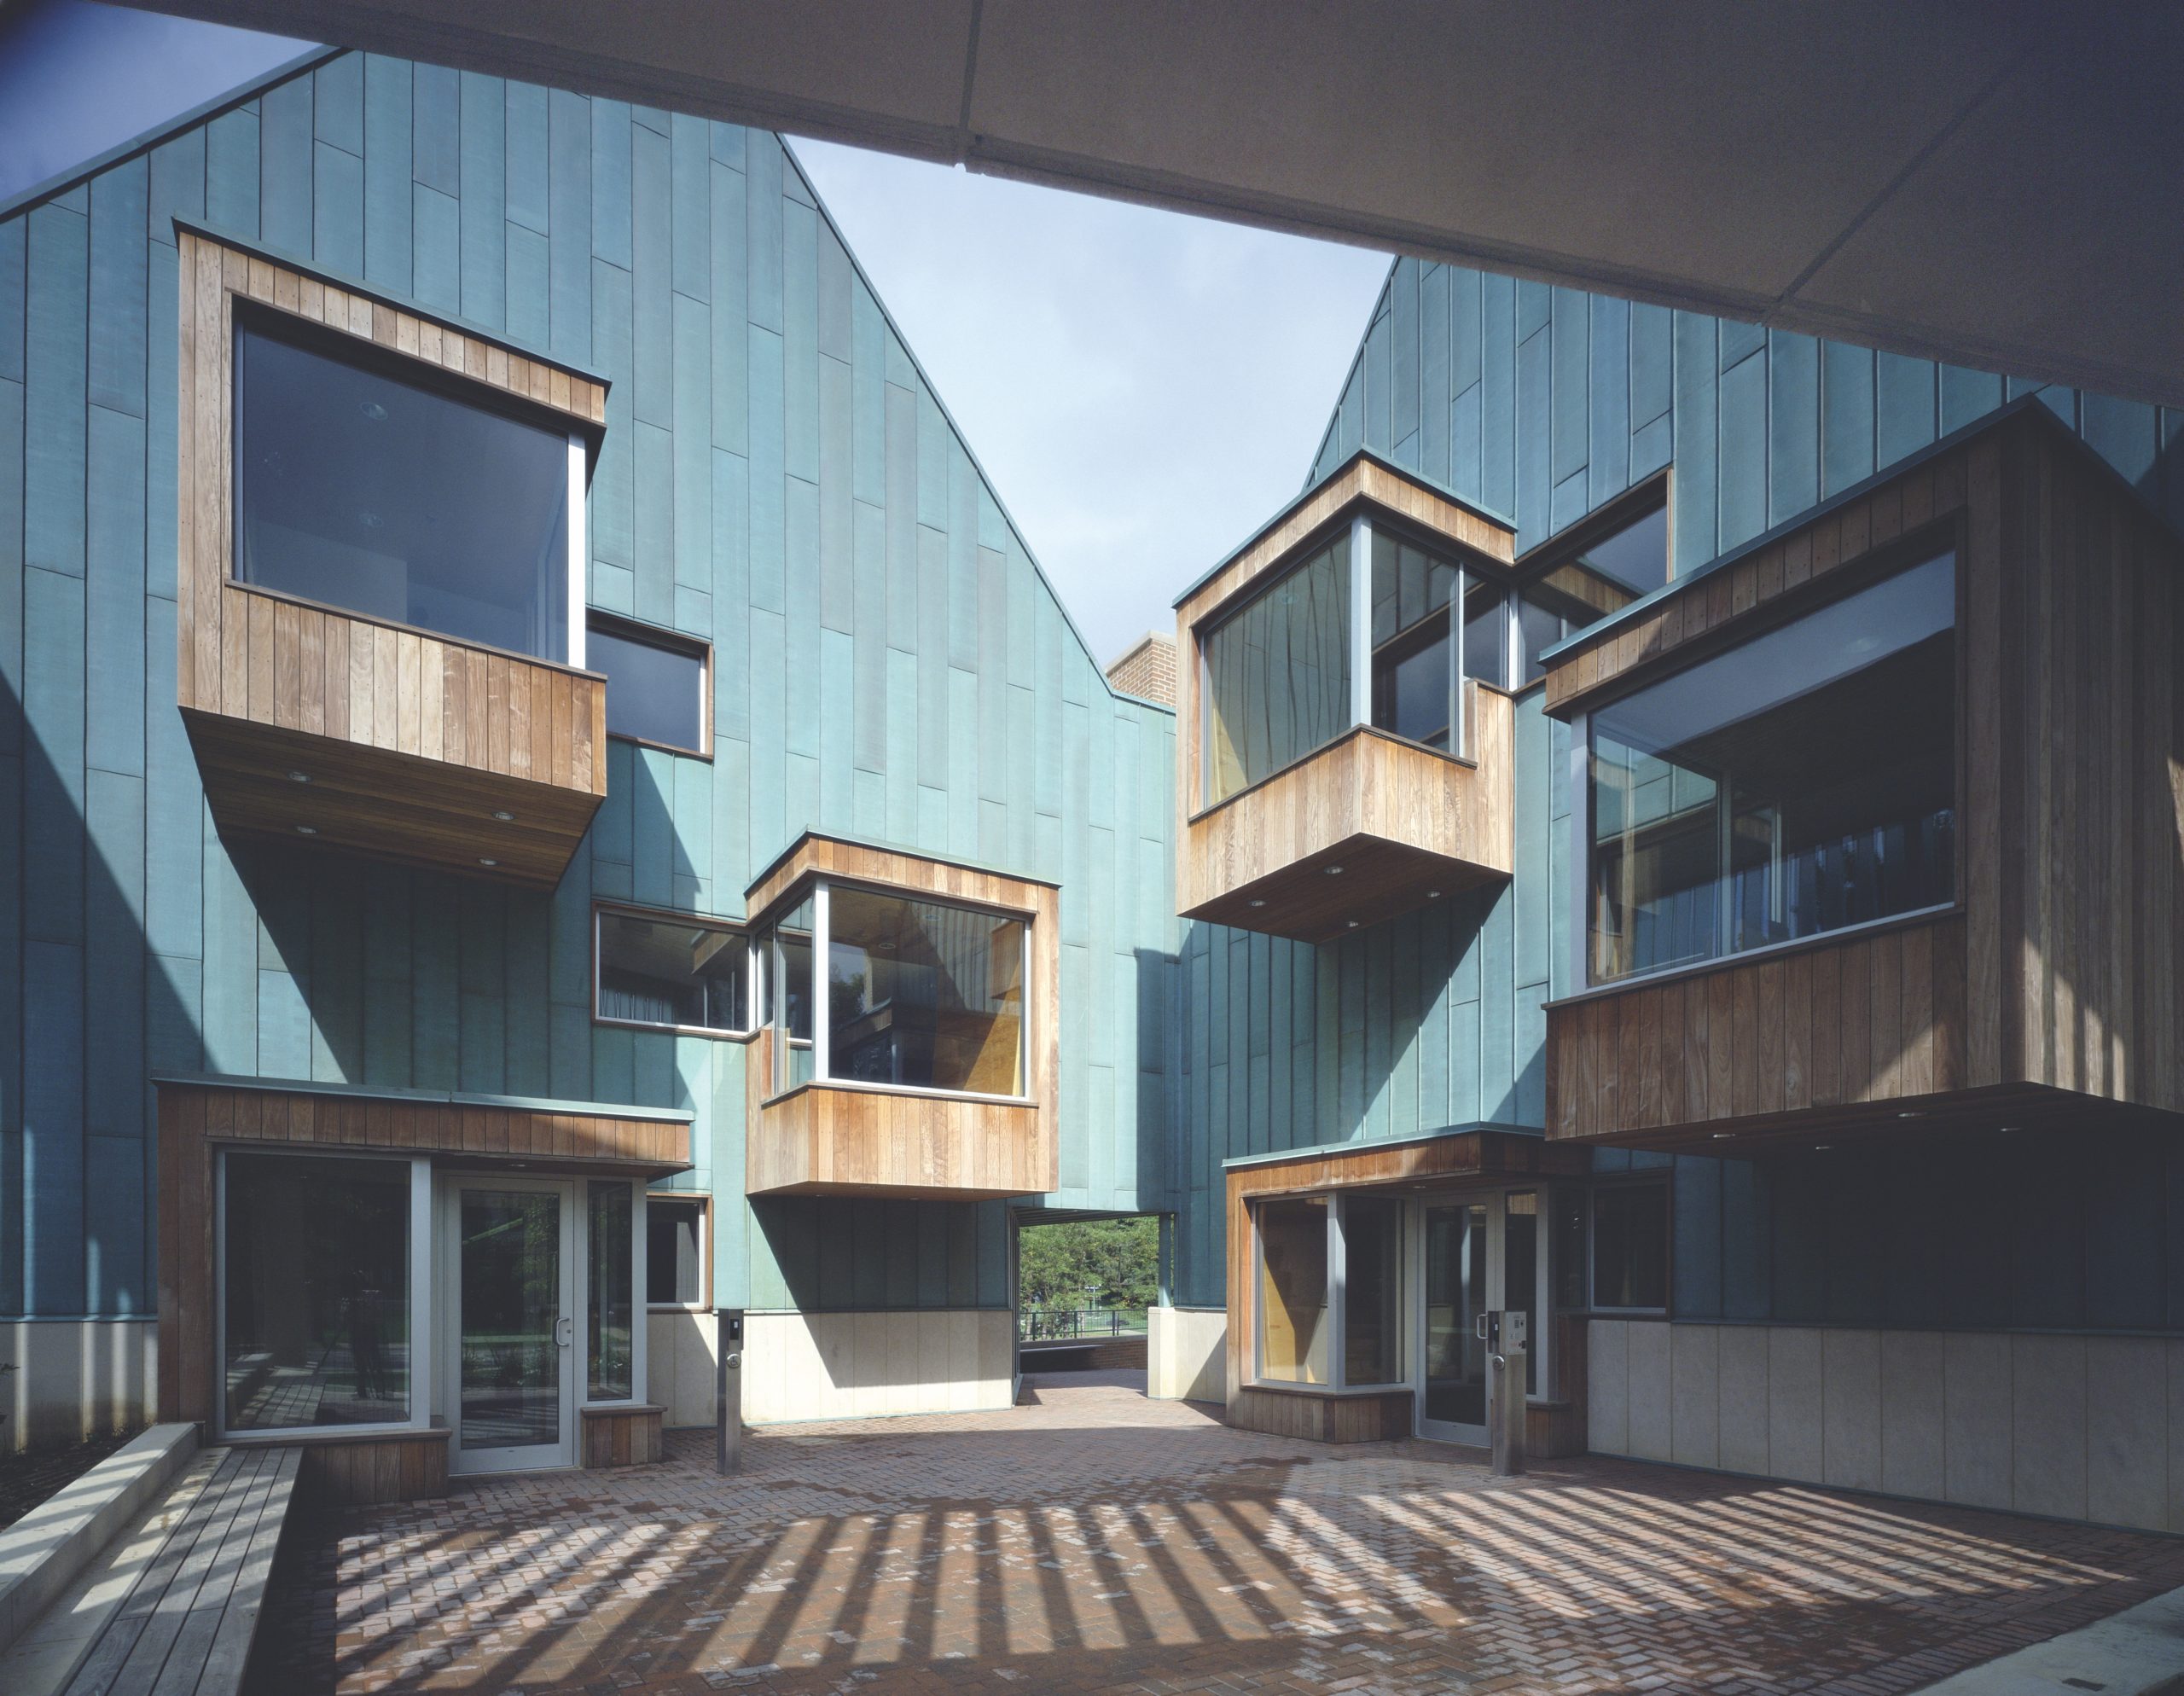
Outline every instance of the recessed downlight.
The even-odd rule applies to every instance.
[[[295,832],[300,835],[311,836],[318,833],[316,827],[306,824],[299,823],[294,826]]]
[[[1907,1120],[1920,1118],[1927,1116],[1923,1110],[1905,1110],[1898,1112],[1897,1117],[1901,1119]]]
[[[1731,1132],[1722,1131],[1711,1134],[1712,1140],[1732,1140],[1735,1134]]]
[[[512,811],[506,810],[495,810],[491,816],[496,821],[506,822],[514,821],[515,816]]]
[[[490,857],[479,857],[478,862],[479,865],[485,868],[496,868],[499,863],[498,859]]]
[[[375,422],[385,421],[388,415],[385,407],[377,402],[366,401],[360,404],[359,409],[364,417]]]
[[[1254,897],[1249,900],[1248,904],[1252,909],[1263,909],[1266,903],[1263,898]]]
[[[1347,928],[1352,929],[1360,928],[1360,921],[1352,919],[1346,921]]]
[[[299,770],[291,770],[287,774],[288,780],[298,784],[309,783],[311,780],[310,775]]]
[[[1426,891],[1426,897],[1429,901],[1441,898],[1443,892],[1438,889]]]
[[[369,530],[379,528],[382,520],[377,511],[363,510],[357,513],[356,519],[359,526]]]
[[[1814,1146],[1815,1152],[1828,1152],[1833,1145],[1823,1143]]]
[[[1325,874],[1331,875],[1340,875],[1344,871],[1345,868],[1339,864],[1333,864],[1325,868]]]

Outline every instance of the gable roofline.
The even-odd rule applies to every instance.
[[[1177,595],[1170,604],[1178,609],[1215,578],[1281,525],[1285,519],[1321,488],[1345,474],[1355,464],[1368,462],[1394,477],[1411,482],[1459,508],[1514,534],[1517,527],[1512,519],[1426,475],[1398,464],[1376,450],[1362,445],[1330,468],[1325,476],[1312,480],[1293,498],[1286,503]]]
[[[2032,392],[2004,404],[1696,567],[1670,578],[1667,583],[1543,650],[1539,657],[1543,665],[1584,650],[1615,633],[1618,629],[1687,591],[1691,586],[1802,530],[1835,510],[1854,503],[1928,462],[1958,449],[1983,434],[2030,417],[2129,499],[2148,520],[2169,537],[2184,544],[2184,536],[2164,514],[2077,432],[2065,422]]]
[[[1303,488],[1307,492],[1325,479],[1314,477],[1310,469],[1327,452],[1331,444],[1338,444],[1342,402],[1360,370],[1374,327],[1380,321],[1382,304],[1389,299],[1393,281],[1404,257],[1399,253],[1391,256],[1380,287],[1354,348],[1352,359],[1345,369],[1333,408],[1308,468]],[[1421,265],[1438,262],[1421,261]],[[1364,434],[1361,427],[1361,445]]]
[[[316,47],[90,159],[38,184],[0,200],[0,222],[72,190],[115,166],[151,150],[183,131],[206,123],[260,96],[268,90],[309,73],[351,49],[330,46]]]
[[[798,158],[788,136],[775,132],[785,155],[810,195],[815,209],[842,248],[855,275],[872,299],[882,319],[964,452],[1040,583],[1053,601],[1066,626],[1100,683],[1112,699],[1174,717],[1176,709],[1114,689],[1063,597],[1043,567],[1000,491],[973,448],[968,433],[960,426],[859,258],[857,253]]]

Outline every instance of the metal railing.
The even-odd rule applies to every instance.
[[[1147,1328],[1146,1309],[1101,1307],[1081,1309],[1025,1309],[1018,1316],[1019,1340],[1023,1343],[1089,1341],[1144,1334]]]

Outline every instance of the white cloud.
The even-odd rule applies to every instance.
[[[819,142],[792,144],[830,212],[1103,664],[1151,627],[1172,628],[1172,598],[1299,491],[1387,268],[1385,255],[998,179]]]

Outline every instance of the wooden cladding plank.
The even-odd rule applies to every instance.
[[[1558,1083],[1548,1110],[1549,1137],[1585,1138],[1773,1115],[1802,1109],[1904,1099],[1958,1086],[1964,1072],[1965,920],[1950,915],[1755,960],[1729,962],[1667,983],[1645,983],[1549,1008],[1547,1066]]]

